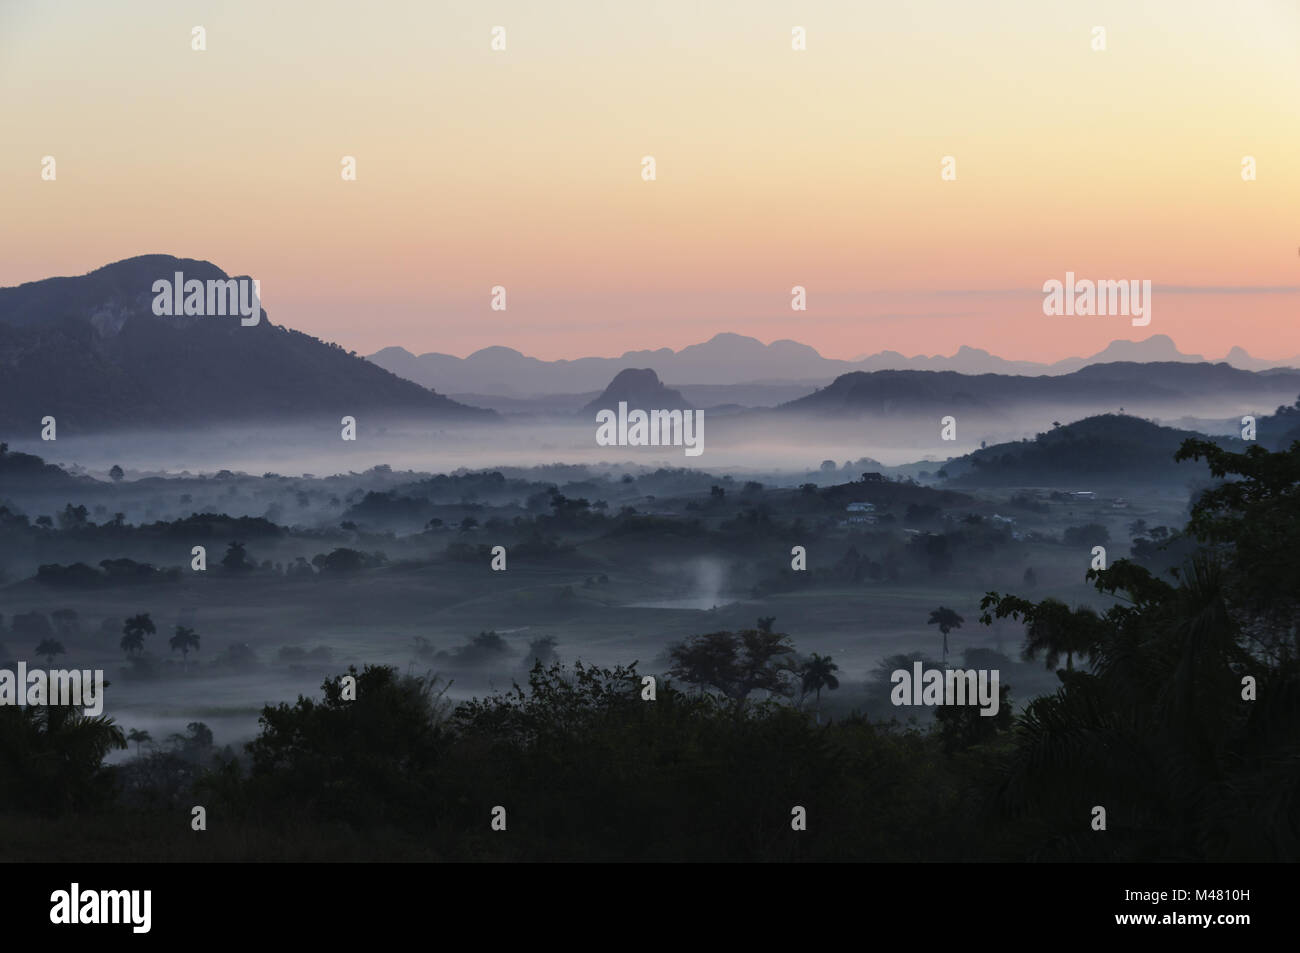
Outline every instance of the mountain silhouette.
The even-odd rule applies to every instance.
[[[507,347],[490,346],[463,358],[437,353],[416,355],[400,347],[388,347],[371,355],[369,360],[409,380],[453,394],[490,394],[516,398],[583,393],[601,389],[619,370],[648,367],[675,386],[802,382],[812,387],[825,385],[844,373],[889,370],[955,371],[966,374],[1036,375],[1061,376],[1093,364],[1120,362],[1205,363],[1203,356],[1180,352],[1171,338],[1159,333],[1140,341],[1117,340],[1090,357],[1074,357],[1051,363],[1005,360],[983,349],[962,345],[950,356],[912,356],[888,350],[849,361],[824,358],[814,348],[788,339],[765,345],[754,338],[732,333],[720,333],[705,342],[674,351],[668,348],[632,351],[615,358],[587,357],[569,360],[543,361]],[[1235,346],[1224,361],[1240,369],[1258,371],[1279,367],[1300,367],[1300,356],[1287,361],[1261,361]]]
[[[211,262],[147,254],[110,264],[83,276],[54,278],[0,289],[0,427],[35,433],[43,416],[55,416],[60,435],[124,428],[189,426],[261,418],[286,419],[382,412],[444,420],[495,419],[493,412],[465,406],[381,368],[332,343],[271,323],[264,310],[259,324],[242,326],[240,316],[158,316],[153,313],[153,283],[181,271],[186,280],[227,279],[227,274]]]
[[[773,412],[828,417],[911,412],[944,412],[1042,403],[1057,406],[1094,403],[1100,399],[1115,403],[1177,404],[1189,398],[1211,394],[1220,398],[1269,399],[1273,394],[1300,391],[1300,370],[1263,374],[1240,370],[1225,364],[1177,362],[1151,363],[1119,362],[1091,365],[1059,376],[965,375],[949,371],[893,371],[855,372],[839,377],[828,386],[802,398],[780,405]]]
[[[71,475],[57,465],[47,463],[39,456],[9,450],[8,443],[0,442],[0,491],[7,493],[39,491],[53,489],[65,489],[83,485],[92,482],[88,477]]]
[[[1280,405],[1273,414],[1261,416],[1257,419],[1257,438],[1260,444],[1269,449],[1281,451],[1289,449],[1293,443],[1300,441],[1300,398],[1289,405]]]
[[[657,409],[667,410],[691,408],[691,404],[687,402],[679,391],[665,387],[652,369],[626,369],[619,372],[601,394],[583,408],[583,415],[593,414],[603,409],[617,410],[619,402],[626,402],[629,410],[638,409],[646,410]]]
[[[1062,486],[1088,490],[1092,484],[1144,482],[1184,483],[1193,467],[1175,462],[1175,454],[1186,438],[1206,439],[1203,434],[1159,425],[1133,416],[1110,414],[1091,417],[1038,434],[1034,439],[995,444],[950,461],[943,467],[949,483],[956,486]],[[1213,441],[1239,452],[1243,449],[1243,442],[1216,436]]]

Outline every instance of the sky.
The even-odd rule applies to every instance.
[[[389,345],[461,355],[496,344],[548,359],[690,345],[724,331],[808,343],[829,357],[848,358],[889,348],[911,354],[951,354],[965,343],[1009,358],[1046,361],[1098,351],[1113,339],[1169,334],[1183,351],[1221,357],[1235,344],[1268,359],[1300,355],[1300,2],[1275,0],[884,2],[481,0],[357,3],[0,0],[0,286],[90,270],[141,253],[172,253],[260,279],[269,318],[367,354]],[[1044,316],[1042,285],[1069,272],[1094,280],[1151,280],[1151,324],[1135,328],[1126,316]],[[806,288],[807,311],[791,310],[793,286]],[[491,310],[493,286],[506,288],[506,310]],[[342,179],[342,157],[356,157],[356,181]],[[1242,180],[1243,156],[1255,157],[1256,180]],[[643,156],[655,157],[655,180],[643,180]],[[42,179],[43,157],[55,157],[55,180]],[[806,50],[792,50],[793,28],[805,29]],[[193,27],[204,27],[206,50],[193,50]],[[955,159],[955,180],[941,178],[943,157]],[[496,26],[505,28],[505,50],[491,49]]]

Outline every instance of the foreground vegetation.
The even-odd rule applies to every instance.
[[[1178,456],[1205,460],[1219,484],[1196,499],[1186,534],[1201,546],[1171,581],[1123,559],[1089,577],[1116,602],[1104,612],[989,592],[984,621],[1007,617],[1025,622],[1025,655],[1057,665],[1060,687],[1013,717],[1008,705],[993,719],[968,706],[944,707],[929,729],[851,717],[824,723],[788,702],[789,667],[771,623],[739,633],[711,633],[675,647],[674,684],[658,683],[652,701],[636,666],[534,665],[526,686],[452,706],[437,679],[373,665],[325,681],[323,697],[265,708],[259,736],[242,751],[215,751],[200,725],[161,750],[116,768],[103,765],[106,752],[127,742],[113,722],[54,709],[0,708],[0,825],[12,858],[224,859],[987,860],[1300,860],[1300,562],[1300,449],[1231,453],[1210,442],[1186,441]],[[830,687],[828,660],[820,660],[808,689]],[[206,807],[207,831],[190,830],[192,806]],[[505,807],[506,831],[489,826],[496,806]],[[806,810],[807,830],[791,829],[795,807]]]

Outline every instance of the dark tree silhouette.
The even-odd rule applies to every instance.
[[[1056,669],[1062,656],[1066,657],[1066,671],[1073,671],[1073,660],[1076,655],[1096,658],[1104,633],[1098,613],[1089,607],[1079,607],[1072,610],[1062,601],[1053,597],[1034,603],[1019,597],[991,593],[982,600],[981,607],[985,612],[980,621],[1009,617],[1025,623],[1026,637],[1021,654],[1023,661],[1032,661],[1042,654],[1047,668]]]
[[[696,636],[670,647],[671,675],[701,688],[713,688],[734,701],[741,702],[755,691],[765,691],[773,695],[791,695],[795,686],[793,653],[794,649],[788,635],[755,629],[749,629],[738,632],[722,631]]]
[[[0,772],[0,803],[6,809],[55,816],[71,811],[101,809],[112,801],[114,781],[111,773],[103,767],[103,758],[111,749],[127,747],[121,730],[109,716],[88,716],[76,705],[0,706],[0,762],[5,766]]]
[[[804,693],[815,692],[816,702],[820,706],[820,694],[823,688],[830,690],[838,689],[839,681],[833,673],[838,670],[838,665],[833,662],[830,656],[822,656],[814,652],[805,663],[801,672],[801,688]]]
[[[173,635],[169,640],[169,645],[172,651],[180,651],[183,657],[183,661],[187,664],[188,653],[190,650],[199,651],[200,637],[193,628],[177,625]]]
[[[1255,445],[1237,455],[1206,441],[1188,440],[1178,454],[1179,459],[1206,457],[1214,478],[1235,477],[1198,495],[1187,531],[1211,546],[1195,552],[1170,583],[1124,558],[1087,575],[1098,590],[1119,600],[1103,613],[1069,608],[1055,599],[1036,603],[992,592],[983,597],[981,623],[1008,616],[1027,622],[1027,650],[1090,656],[1090,671],[1058,669],[1059,691],[1032,700],[1017,721],[1012,749],[996,759],[999,779],[990,791],[995,816],[1011,824],[1027,856],[1043,859],[1294,858],[1300,843],[1300,816],[1295,795],[1300,759],[1295,740],[1300,717],[1300,667],[1294,645],[1300,575],[1293,554],[1300,539],[1300,443],[1275,454]],[[1126,797],[1122,823],[1105,846],[1073,834],[1075,821],[1094,805]]]
[[[953,610],[942,606],[932,611],[927,624],[938,625],[943,637],[943,644],[942,649],[945,663],[948,652],[948,635],[951,630],[962,627],[964,619]]]
[[[249,559],[244,542],[233,541],[229,543],[227,551],[222,560],[222,565],[226,570],[239,572],[252,571],[255,567],[255,563]]]
[[[129,655],[138,654],[143,651],[144,643],[144,636],[156,633],[156,627],[148,613],[142,613],[125,620],[123,626],[123,636],[120,643],[122,650]]]
[[[46,659],[47,665],[52,666],[54,657],[65,653],[65,648],[60,642],[54,639],[42,639],[35,648],[35,654]]]

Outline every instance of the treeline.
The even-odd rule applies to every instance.
[[[242,751],[215,755],[190,787],[160,801],[151,839],[120,846],[124,856],[215,856],[241,847],[245,858],[266,849],[321,857],[555,860],[833,860],[1294,861],[1300,859],[1300,566],[1300,450],[1228,452],[1208,441],[1187,441],[1178,457],[1205,460],[1220,483],[1197,498],[1186,532],[1201,547],[1171,582],[1126,559],[1089,574],[1098,590],[1117,597],[1106,611],[995,593],[985,596],[983,623],[1007,617],[1025,624],[1024,656],[1057,667],[1058,691],[985,719],[974,706],[943,705],[927,730],[851,716],[824,723],[789,702],[793,689],[830,688],[833,666],[816,656],[793,668],[790,648],[765,618],[754,631],[706,634],[674,648],[672,680],[648,684],[634,663],[610,669],[537,662],[525,686],[457,705],[447,702],[441,681],[374,666],[326,680],[322,697],[264,708],[261,734]],[[111,721],[85,719],[73,710],[0,708],[0,805],[9,811],[55,812],[72,851],[81,832],[125,815],[119,780],[102,755],[125,740]],[[190,804],[205,805],[209,829],[196,839],[188,827]],[[961,619],[941,608],[930,619],[945,633]]]

